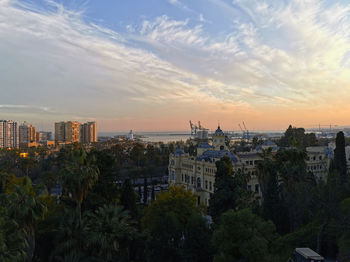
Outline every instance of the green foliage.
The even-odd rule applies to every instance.
[[[152,230],[156,225],[155,221],[158,217],[162,217],[165,213],[169,212],[173,212],[177,217],[182,224],[186,224],[189,218],[193,212],[197,209],[196,204],[196,197],[192,193],[181,187],[170,186],[167,192],[163,192],[157,195],[157,200],[151,203],[146,209],[142,221],[144,227]]]
[[[137,218],[136,198],[136,194],[134,191],[133,185],[131,183],[130,179],[126,179],[123,184],[122,188],[121,189],[120,203],[124,208],[124,209],[129,211],[132,218]]]
[[[334,167],[337,171],[340,176],[340,180],[342,184],[348,182],[347,173],[347,165],[345,149],[345,142],[344,133],[341,131],[337,133],[336,140],[336,147],[334,151]]]
[[[280,145],[283,147],[292,147],[305,148],[309,146],[313,146],[317,144],[317,139],[314,133],[305,134],[305,129],[303,128],[299,128],[293,127],[290,125],[287,130],[286,130],[284,135],[280,140]]]
[[[118,261],[129,261],[130,251],[129,247],[131,242],[136,236],[137,232],[135,227],[135,223],[131,218],[126,211],[123,211],[122,207],[117,207],[112,205],[108,206],[106,205],[93,212],[87,212],[84,217],[84,227],[85,243],[89,253],[97,259],[96,261],[117,261],[114,259],[118,258]]]
[[[215,179],[214,188],[214,193],[211,197],[209,201],[209,213],[213,219],[214,222],[218,223],[221,215],[223,213],[230,209],[236,209],[243,208],[249,206],[252,202],[252,192],[248,191],[246,187],[249,177],[242,172],[233,173],[232,163],[231,159],[227,157],[223,157],[221,160],[216,162],[217,171]]]
[[[196,206],[196,197],[182,187],[170,187],[168,192],[164,192],[158,195],[157,200],[153,201],[147,209],[142,220],[144,228],[149,234],[149,238],[147,242],[147,253],[148,261],[212,261],[213,248],[210,241],[211,235],[211,231],[208,225],[206,218],[202,217],[200,211]]]
[[[206,218],[194,212],[189,219],[184,232],[184,243],[183,247],[184,257],[184,261],[193,262],[209,262],[213,261],[213,255],[215,251],[211,243],[212,231],[209,226]]]
[[[215,231],[213,235],[213,242],[218,251],[214,259],[215,262],[226,261],[244,261],[248,262],[263,261],[270,262],[272,255],[272,243],[276,240],[277,236],[275,232],[275,225],[271,222],[266,222],[258,216],[254,214],[248,209],[244,209],[239,211],[229,210],[222,215],[219,227]]]
[[[7,262],[16,262],[25,261],[26,255],[25,250],[27,246],[27,242],[25,240],[25,233],[24,229],[20,228],[19,224],[14,220],[10,218],[8,214],[6,209],[0,206],[0,261]]]

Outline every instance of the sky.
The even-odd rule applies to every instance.
[[[0,118],[33,123],[40,129],[53,129],[54,122],[64,120],[97,121],[100,131],[123,131],[127,130],[150,131],[189,130],[188,120],[199,121],[206,127],[213,130],[220,123],[224,130],[238,130],[238,123],[244,122],[249,130],[285,130],[289,124],[308,128],[331,124],[342,126],[350,124],[350,1],[328,0],[117,0],[0,0]]]

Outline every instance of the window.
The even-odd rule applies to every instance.
[[[255,193],[259,193],[259,184],[255,184]]]
[[[251,185],[248,185],[247,188],[250,192],[251,190]]]
[[[182,173],[182,183],[184,180],[184,175]]]
[[[209,189],[211,192],[212,188],[212,183],[213,182],[209,181]]]
[[[197,181],[197,188],[201,188],[201,180],[198,176]]]
[[[208,189],[208,182],[209,181],[205,180],[205,189]]]
[[[322,160],[322,156],[319,156],[319,160]]]

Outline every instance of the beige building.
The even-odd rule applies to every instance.
[[[36,133],[36,138],[37,142],[41,142],[50,141],[52,140],[52,132],[42,131],[40,131]]]
[[[169,184],[183,186],[198,196],[198,203],[209,205],[210,194],[214,193],[214,186],[216,170],[215,162],[226,156],[230,157],[232,161],[234,171],[238,172],[243,171],[250,175],[251,178],[247,185],[247,189],[253,191],[259,200],[262,196],[257,176],[257,162],[262,159],[259,154],[263,149],[271,148],[274,153],[279,149],[275,143],[271,141],[266,141],[254,151],[234,154],[228,150],[225,144],[225,135],[219,126],[212,138],[212,145],[206,142],[200,143],[197,148],[197,156],[192,156],[184,153],[182,149],[177,149],[174,154],[170,154],[169,159]],[[313,173],[315,177],[321,180],[326,178],[330,162],[333,156],[331,147],[307,147],[307,169]],[[350,148],[349,153],[350,156]]]
[[[80,140],[80,123],[77,121],[70,121],[66,122],[59,122],[55,123],[55,139],[56,143],[72,143],[79,142]]]
[[[17,122],[16,122],[9,120],[0,120],[0,148],[18,148],[19,144],[19,134]]]
[[[239,157],[228,150],[225,141],[225,135],[219,126],[212,138],[213,142],[212,145],[206,142],[200,143],[197,148],[197,156],[191,156],[184,153],[181,149],[177,149],[174,154],[171,154],[169,158],[169,185],[179,185],[183,186],[198,196],[198,204],[209,205],[210,194],[214,193],[214,186],[216,170],[215,162],[226,156],[231,158],[235,172],[239,172],[240,171],[251,172],[251,179],[247,185],[249,189],[255,192],[257,197],[261,197],[261,193],[258,181],[255,173],[251,167],[256,164],[249,165],[251,160],[253,164],[259,159],[257,154],[253,155],[247,160],[242,161]]]
[[[36,128],[32,125],[28,123],[25,122],[19,126],[19,143],[20,147],[28,147],[29,144],[34,143],[37,141],[36,132]]]
[[[80,142],[85,143],[83,144],[88,144],[92,143],[97,142],[97,126],[96,122],[89,122],[82,124],[80,127]]]

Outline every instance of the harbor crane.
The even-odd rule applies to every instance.
[[[244,121],[242,122],[244,129],[242,127],[240,123],[238,125],[243,134],[242,137],[242,139],[246,139],[249,140],[249,133],[248,129],[247,129],[245,124]]]

